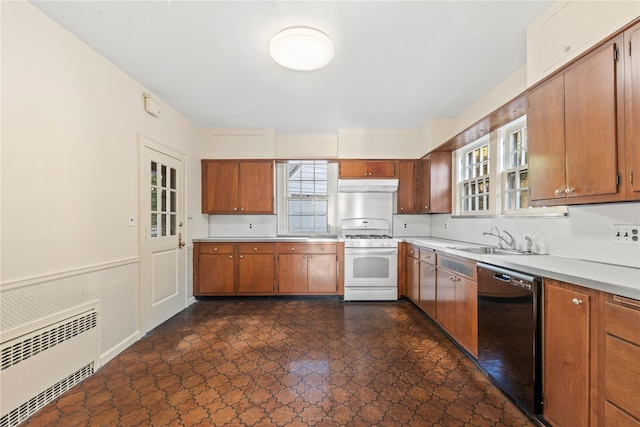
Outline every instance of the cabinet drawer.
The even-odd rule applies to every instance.
[[[622,297],[614,296],[605,303],[605,332],[640,346],[640,316],[640,301],[630,299]]]
[[[640,388],[640,346],[630,343],[609,335],[605,337],[605,390],[606,400],[613,403],[636,418],[640,419],[640,394],[637,393]],[[638,323],[632,326],[638,328]]]
[[[434,251],[429,249],[420,249],[420,260],[429,264],[434,265],[436,264],[436,255]]]
[[[336,244],[326,244],[304,243],[278,243],[278,253],[319,253],[317,254],[326,253],[337,253]]]
[[[407,255],[412,258],[418,259],[420,255],[420,249],[417,247],[413,245],[408,245],[407,248]]]
[[[274,253],[274,244],[270,243],[244,243],[239,245],[239,252],[243,254],[252,253],[262,253],[269,254]]]
[[[234,254],[234,244],[230,243],[199,243],[199,254]]]

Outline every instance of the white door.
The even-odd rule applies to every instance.
[[[184,173],[184,156],[169,149],[143,136],[139,136],[140,210],[140,308],[140,333],[144,334],[174,315],[186,306],[186,282],[185,265],[186,261],[184,215],[185,184]]]

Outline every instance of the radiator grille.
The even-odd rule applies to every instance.
[[[94,373],[94,363],[92,362],[77,371],[37,395],[13,410],[0,419],[0,427],[13,427],[24,421],[36,412],[86,378]]]
[[[467,276],[472,277],[474,273],[474,266],[464,262],[459,262],[455,260],[448,258],[442,258],[441,265],[446,268],[450,270]]]
[[[64,342],[88,330],[97,326],[97,312],[93,311],[87,314],[51,328],[46,329],[39,333],[23,340],[2,347],[2,361],[1,369],[4,370],[21,362],[39,353]]]

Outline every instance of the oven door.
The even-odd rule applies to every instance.
[[[393,287],[397,288],[397,278],[398,252],[397,248],[345,248],[345,257],[344,261],[345,277],[345,287]]]

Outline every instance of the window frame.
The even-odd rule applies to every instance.
[[[466,217],[495,215],[495,201],[496,197],[495,190],[495,163],[492,153],[495,153],[495,147],[491,140],[493,140],[490,133],[457,150],[454,154],[454,172],[452,175],[456,181],[454,187],[454,198],[456,207],[455,211],[460,216]],[[465,183],[471,187],[475,184],[475,188],[479,188],[479,179],[482,179],[483,185],[483,191],[473,191],[471,197],[477,197],[482,193],[484,210],[464,210],[465,200],[468,196],[465,191]],[[480,157],[479,162],[470,164],[467,160],[472,156],[474,151],[486,145],[487,147],[487,173],[482,173],[475,176],[468,177],[466,173],[470,168],[478,165],[482,170],[482,165],[485,161]],[[486,191],[487,181],[489,184],[489,191]]]

